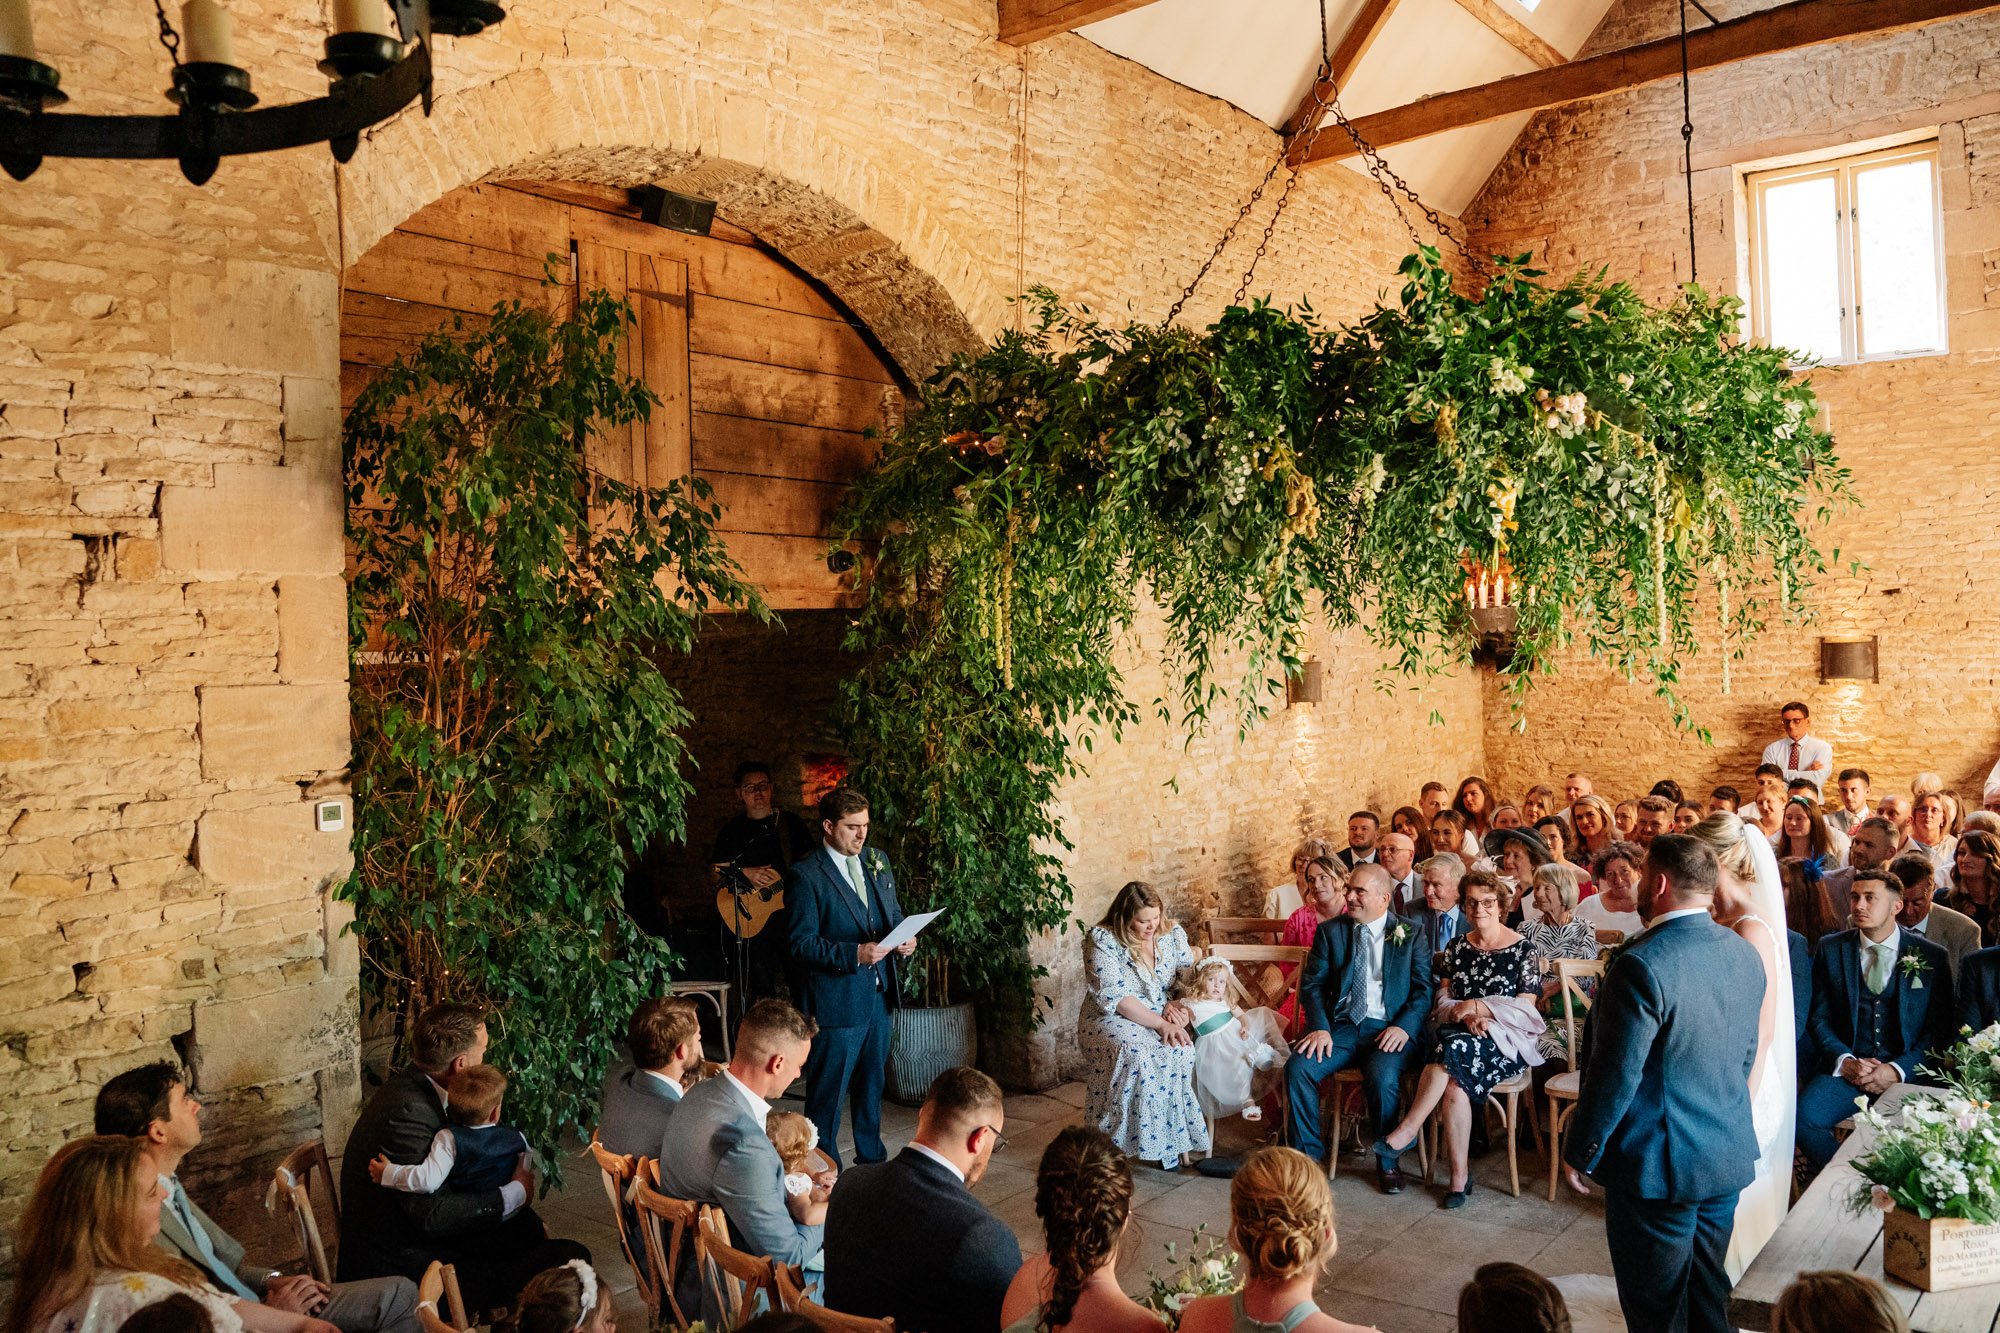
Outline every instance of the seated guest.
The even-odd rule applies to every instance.
[[[1726,812],[1737,813],[1742,799],[1738,790],[1732,786],[1720,785],[1712,789],[1707,809],[1708,813]]]
[[[1086,1062],[1086,1118],[1113,1136],[1121,1151],[1177,1169],[1183,1156],[1210,1150],[1208,1125],[1193,1087],[1195,1060],[1189,1007],[1167,996],[1177,971],[1195,961],[1182,926],[1164,921],[1164,900],[1150,884],[1136,880],[1123,886],[1101,921],[1086,934],[1085,946],[1086,993],[1077,1027],[1077,1042]]]
[[[1001,1089],[990,1077],[972,1068],[955,1068],[941,1074],[926,1093],[913,1142],[887,1163],[855,1166],[840,1177],[828,1204],[824,1305],[848,1314],[893,1319],[899,1328],[940,1333],[987,1333],[1000,1327],[1001,1303],[1023,1260],[1013,1232],[972,1195],[1001,1139],[1005,1119]]]
[[[1577,874],[1580,892],[1584,897],[1595,891],[1587,868],[1573,863],[1568,854],[1574,836],[1566,822],[1560,817],[1551,816],[1538,821],[1534,826],[1534,831],[1542,840],[1553,860],[1570,866]]]
[[[1484,1263],[1461,1290],[1457,1314],[1457,1333],[1571,1333],[1572,1323],[1562,1292],[1546,1278],[1521,1264],[1506,1262]]]
[[[161,1061],[115,1075],[99,1090],[94,1107],[94,1128],[99,1135],[122,1135],[143,1141],[164,1195],[153,1243],[198,1270],[213,1287],[245,1303],[260,1303],[291,1314],[313,1314],[347,1333],[418,1333],[415,1284],[406,1277],[386,1277],[323,1285],[305,1276],[278,1276],[270,1264],[249,1261],[243,1246],[189,1198],[177,1175],[182,1160],[202,1142],[202,1104],[190,1094],[180,1068]]]
[[[1513,803],[1502,801],[1495,806],[1489,830],[1517,829],[1523,827],[1527,821],[1520,808]]]
[[[1816,801],[1805,796],[1793,795],[1786,801],[1781,817],[1780,833],[1773,841],[1774,850],[1780,860],[1790,857],[1817,860],[1824,872],[1842,865],[1848,856],[1849,838],[1826,824]]]
[[[1648,794],[1660,797],[1677,806],[1685,801],[1683,790],[1677,781],[1670,779],[1664,779],[1655,783]]]
[[[614,1068],[605,1090],[597,1137],[605,1150],[622,1156],[651,1157],[658,1152],[665,1127],[683,1095],[682,1081],[688,1069],[701,1063],[702,1051],[697,1014],[693,1001],[682,997],[660,997],[641,1002],[629,1021],[627,1037],[632,1060]]]
[[[1485,839],[1483,845],[1487,856],[1495,865],[1500,882],[1507,895],[1505,916],[1513,923],[1533,914],[1534,908],[1528,901],[1535,870],[1553,860],[1548,848],[1533,831],[1518,828],[1506,829],[1496,827]]]
[[[1851,835],[1858,825],[1874,813],[1869,807],[1871,779],[1866,770],[1856,767],[1841,769],[1838,778],[1837,795],[1840,807],[1826,816],[1827,823],[1836,830]]]
[[[1354,812],[1347,821],[1348,845],[1335,855],[1343,867],[1350,870],[1358,864],[1372,862],[1376,859],[1375,844],[1380,832],[1380,818],[1374,811],[1363,810]]]
[[[739,1024],[731,1060],[721,1075],[701,1081],[688,1091],[668,1121],[659,1150],[660,1190],[673,1198],[719,1205],[728,1220],[733,1245],[751,1254],[767,1256],[780,1263],[802,1265],[821,1251],[824,1228],[795,1221],[788,1207],[783,1164],[764,1127],[772,1108],[768,1099],[782,1093],[803,1070],[817,1028],[813,1020],[783,1001],[767,999],[753,1003]],[[683,1273],[678,1281],[687,1301],[705,1301],[708,1294],[694,1290],[699,1275]]]
[[[1542,783],[1529,788],[1520,804],[1524,819],[1530,827],[1537,826],[1545,819],[1553,817],[1555,794],[1552,788]]]
[[[454,1264],[467,1305],[476,1311],[509,1305],[529,1276],[572,1258],[588,1259],[588,1249],[573,1241],[551,1239],[529,1202],[535,1177],[525,1154],[504,1185],[472,1193],[411,1194],[385,1188],[370,1177],[369,1164],[379,1153],[402,1165],[423,1161],[439,1131],[445,1130],[448,1088],[460,1071],[482,1064],[489,1037],[482,1011],[465,1005],[439,1005],[420,1015],[411,1036],[411,1066],[391,1075],[363,1109],[347,1140],[342,1168],[339,1274],[342,1281],[398,1275],[417,1280],[434,1259]]]
[[[1819,789],[1812,782],[1802,779],[1793,779],[1786,784],[1786,799],[1803,798],[1817,806],[1824,804],[1820,799]]]
[[[1434,781],[1428,781],[1421,786],[1418,807],[1426,826],[1445,806],[1445,793],[1447,789],[1444,784]]]
[[[1315,858],[1308,870],[1310,890],[1306,904],[1288,918],[1280,941],[1283,945],[1310,949],[1320,926],[1347,912],[1347,874],[1338,862],[1330,858]],[[1299,1011],[1298,998],[1295,989],[1279,1015],[1288,1032],[1295,1030]],[[1288,981],[1296,965],[1281,962],[1278,967]]]
[[[1556,1019],[1562,1012],[1558,999],[1561,987],[1556,964],[1559,959],[1595,960],[1601,952],[1593,929],[1573,916],[1579,902],[1577,869],[1566,864],[1552,863],[1535,870],[1532,893],[1538,917],[1520,927],[1542,968],[1542,995],[1550,1023],[1536,1041],[1544,1060],[1565,1059],[1566,1032]],[[1580,983],[1586,994],[1594,997],[1595,983],[1587,979]]]
[[[1904,850],[1922,851],[1930,858],[1936,870],[1938,888],[1951,888],[1951,874],[1956,858],[1957,839],[1949,832],[1943,794],[1937,792],[1927,792],[1913,799],[1910,813],[1908,838]]]
[[[1475,839],[1481,839],[1490,829],[1492,816],[1497,802],[1489,784],[1482,777],[1470,776],[1462,781],[1454,798],[1451,808],[1459,814],[1464,821],[1468,833]]]
[[[1243,1286],[1232,1295],[1199,1297],[1184,1306],[1179,1327],[1182,1333],[1371,1333],[1371,1331],[1321,1313],[1314,1299],[1315,1283],[1338,1249],[1334,1205],[1328,1179],[1315,1163],[1292,1149],[1267,1145],[1251,1153],[1231,1182],[1229,1240],[1243,1260]]]
[[[1755,791],[1752,808],[1742,813],[1754,815],[1760,827],[1767,836],[1775,838],[1781,829],[1783,807],[1786,799],[1786,784],[1783,769],[1774,764],[1760,764],[1755,773]]]
[[[1903,886],[1902,905],[1898,915],[1898,925],[1922,936],[1946,950],[1955,981],[1965,957],[1981,948],[1981,927],[1977,922],[1954,909],[1934,901],[1934,881],[1928,860],[1919,853],[1904,853],[1892,859],[1887,869]]]
[[[2000,837],[2000,814],[1988,809],[1983,809],[1969,812],[1965,817],[1961,836],[1964,832],[1983,831]]]
[[[535,1275],[523,1288],[508,1333],[615,1333],[614,1295],[585,1260],[573,1260]]]
[[[509,1180],[529,1147],[521,1131],[501,1123],[500,1116],[508,1082],[504,1073],[485,1063],[460,1071],[453,1079],[447,1098],[448,1125],[434,1136],[429,1152],[420,1164],[398,1165],[381,1153],[368,1164],[371,1178],[386,1187],[408,1193],[432,1194],[443,1188],[465,1193],[496,1189]]]
[[[1645,927],[1638,910],[1637,894],[1646,854],[1635,843],[1616,840],[1597,857],[1592,873],[1599,890],[1596,894],[1580,901],[1576,915],[1594,931],[1620,930],[1629,939]]]
[[[1980,924],[1985,942],[1992,942],[2000,924],[2000,911],[1996,911],[1996,899],[2000,899],[2000,839],[1987,832],[1975,830],[1964,835],[1956,841],[1950,875],[1951,888],[1947,900],[1953,908]]]
[[[1473,871],[1463,885],[1463,901],[1472,928],[1447,947],[1432,1017],[1437,1024],[1435,1046],[1400,1125],[1372,1145],[1383,1169],[1393,1171],[1433,1111],[1443,1104],[1444,1150],[1450,1165],[1450,1185],[1443,1207],[1461,1208],[1471,1192],[1468,1152],[1473,1118],[1481,1114],[1490,1089],[1543,1061],[1535,1042],[1545,1025],[1534,1007],[1540,995],[1541,969],[1528,942],[1503,924],[1500,907],[1501,888],[1493,876]]]
[[[1566,775],[1564,785],[1565,813],[1570,813],[1583,798],[1594,793],[1594,782],[1586,775],[1580,772],[1573,772]]]
[[[1428,833],[1428,821],[1416,807],[1404,806],[1396,809],[1392,814],[1390,822],[1390,831],[1402,834],[1411,839],[1414,851],[1414,860],[1419,861],[1427,859],[1433,854]]]
[[[1571,808],[1570,823],[1575,835],[1575,844],[1569,848],[1569,858],[1574,864],[1593,867],[1596,860],[1617,838],[1615,812],[1610,803],[1603,798],[1592,794],[1586,794]]]
[[[1823,1270],[1802,1272],[1784,1289],[1772,1311],[1772,1333],[1910,1333],[1910,1325],[1902,1309],[1879,1282],[1852,1270]]]
[[[1964,958],[1955,986],[1955,996],[1958,1007],[1957,1028],[1978,1032],[2000,1021],[2000,947],[1987,947],[1975,951]]]
[[[1027,1260],[1016,1274],[1001,1304],[1000,1321],[1005,1333],[1167,1333],[1166,1322],[1125,1295],[1116,1279],[1118,1248],[1130,1217],[1133,1182],[1128,1159],[1104,1132],[1084,1125],[1064,1128],[1043,1153],[1037,1172],[1034,1208],[1044,1233],[1045,1249]]]
[[[1434,854],[1450,853],[1458,856],[1468,864],[1480,855],[1478,842],[1468,828],[1464,817],[1454,810],[1441,810],[1431,819],[1430,836]]]
[[[1423,863],[1419,869],[1424,892],[1424,907],[1413,918],[1423,934],[1425,944],[1433,954],[1440,952],[1467,927],[1460,905],[1460,885],[1467,872],[1464,861],[1452,853],[1439,853]]]
[[[1846,915],[1836,907],[1824,878],[1812,862],[1795,857],[1780,861],[1780,875],[1784,893],[1788,926],[1801,932],[1810,951],[1817,953],[1822,940],[1844,928],[1847,923]]]
[[[1656,837],[1673,832],[1676,802],[1665,796],[1649,794],[1637,803],[1637,813],[1631,839],[1643,849]]]
[[[1391,910],[1398,915],[1408,915],[1422,904],[1421,880],[1415,868],[1416,848],[1412,839],[1400,833],[1384,833],[1378,840],[1376,846],[1377,862],[1388,872],[1391,882]]]
[[[1294,850],[1291,860],[1291,879],[1273,887],[1265,894],[1262,914],[1265,919],[1285,919],[1302,907],[1307,892],[1306,867],[1314,858],[1332,858],[1334,854],[1330,843],[1320,838],[1306,838]]]
[[[1855,927],[1826,937],[1816,951],[1809,1035],[1814,1045],[1815,1073],[1805,1083],[1798,1100],[1798,1144],[1814,1167],[1824,1167],[1836,1149],[1833,1127],[1853,1114],[1858,1093],[1871,1101],[1896,1083],[1916,1080],[1919,1066],[1948,1044],[1957,1012],[1953,1004],[1949,961],[1943,949],[1896,924],[1903,886],[1891,873],[1877,871],[1858,874],[1850,890],[1850,915]]]
[[[202,1306],[218,1333],[332,1333],[332,1326],[321,1320],[222,1295],[207,1284],[195,1267],[152,1245],[167,1192],[142,1138],[115,1135],[81,1138],[62,1145],[42,1170],[21,1220],[14,1256],[16,1280],[5,1323],[6,1333],[114,1333],[127,1318],[143,1307],[173,1295],[188,1295]]]
[[[1617,803],[1613,808],[1613,824],[1618,840],[1632,841],[1638,822],[1639,805],[1637,801],[1628,799]]]
[[[1685,833],[1697,825],[1704,816],[1703,808],[1692,803],[1683,802],[1676,807],[1674,814],[1674,832]]]
[[[1849,836],[1847,864],[1837,868],[1824,868],[1824,882],[1831,901],[1844,902],[1853,877],[1860,871],[1885,868],[1894,854],[1900,838],[1892,823],[1879,816],[1871,816],[1857,824]]]
[[[1879,799],[1876,804],[1876,814],[1888,820],[1895,828],[1897,835],[1897,845],[1898,849],[1907,841],[1911,817],[1911,798],[1900,794],[1891,793]]]
[[[1320,927],[1303,970],[1298,993],[1307,1029],[1285,1071],[1292,1144],[1315,1161],[1323,1160],[1325,1149],[1319,1134],[1320,1085],[1338,1070],[1358,1065],[1376,1137],[1397,1122],[1401,1072],[1431,1001],[1431,951],[1422,931],[1389,912],[1390,879],[1381,867],[1362,866],[1349,875],[1347,914]],[[1405,1184],[1397,1162],[1378,1163],[1378,1184],[1384,1193],[1399,1193]]]

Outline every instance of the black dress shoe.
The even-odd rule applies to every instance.
[[[1473,1183],[1469,1177],[1463,1190],[1449,1191],[1441,1202],[1441,1207],[1448,1210],[1454,1210],[1463,1207],[1473,1189]]]
[[[1399,1167],[1384,1166],[1378,1160],[1378,1187],[1384,1195],[1396,1195],[1403,1192],[1406,1184],[1406,1177]]]

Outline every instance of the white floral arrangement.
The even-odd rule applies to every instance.
[[[1854,1210],[1901,1208],[1921,1218],[1955,1218],[1981,1223],[2000,1221],[2000,1118],[1990,1096],[2000,1077],[2000,1023],[1961,1040],[1944,1058],[1948,1068],[1932,1071],[1948,1083],[1944,1093],[1911,1095],[1890,1115],[1883,1115],[1858,1096],[1856,1122],[1876,1131],[1872,1145],[1850,1163],[1861,1178],[1849,1203]]]
[[[1243,1285],[1235,1272],[1236,1256],[1222,1240],[1208,1235],[1203,1224],[1196,1227],[1185,1260],[1181,1258],[1177,1243],[1169,1242],[1165,1247],[1167,1273],[1149,1267],[1146,1274],[1146,1290],[1139,1298],[1140,1305],[1161,1315],[1171,1329],[1177,1329],[1183,1311],[1190,1302],[1202,1296],[1232,1294]]]

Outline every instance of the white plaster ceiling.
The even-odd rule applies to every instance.
[[[1076,30],[1094,43],[1190,88],[1226,100],[1275,129],[1281,127],[1310,87],[1321,60],[1317,0],[1155,0],[1151,4]],[[1338,96],[1343,110],[1354,117],[1395,107],[1432,93],[1454,90],[1525,72],[1536,66],[1454,0],[1401,0]],[[1469,204],[1530,118],[1527,114],[1390,147],[1383,156],[1432,205],[1457,216]],[[1514,0],[1494,0],[1564,56],[1574,56],[1609,8],[1610,0],[1540,0],[1533,12]],[[1358,14],[1364,0],[1327,0],[1327,46],[1336,47]]]

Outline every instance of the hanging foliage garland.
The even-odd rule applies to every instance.
[[[1034,323],[942,368],[839,518],[835,540],[874,546],[849,646],[867,655],[841,701],[858,784],[870,794],[914,904],[951,909],[924,940],[949,954],[968,994],[1020,1002],[1030,991],[1029,937],[1063,923],[1070,900],[1055,796],[1095,741],[1139,717],[1117,664],[1147,598],[1161,608],[1170,696],[1152,702],[1163,719],[1200,728],[1223,706],[1246,729],[1281,691],[1310,618],[1365,632],[1397,672],[1420,677],[1463,662],[1477,639],[1466,595],[1468,570],[1507,570],[1519,623],[1500,670],[1516,701],[1572,642],[1653,685],[1680,725],[1699,730],[1679,695],[1679,662],[1700,647],[1702,590],[1726,573],[1720,647],[1737,654],[1775,609],[1803,615],[1806,590],[1827,565],[1808,529],[1852,497],[1809,386],[1785,352],[1738,342],[1740,302],[1691,287],[1660,308],[1600,273],[1549,286],[1524,256],[1498,262],[1479,296],[1462,294],[1434,248],[1406,259],[1401,299],[1344,328],[1328,328],[1309,310],[1230,306],[1211,328],[1106,324],[1038,289]]]

